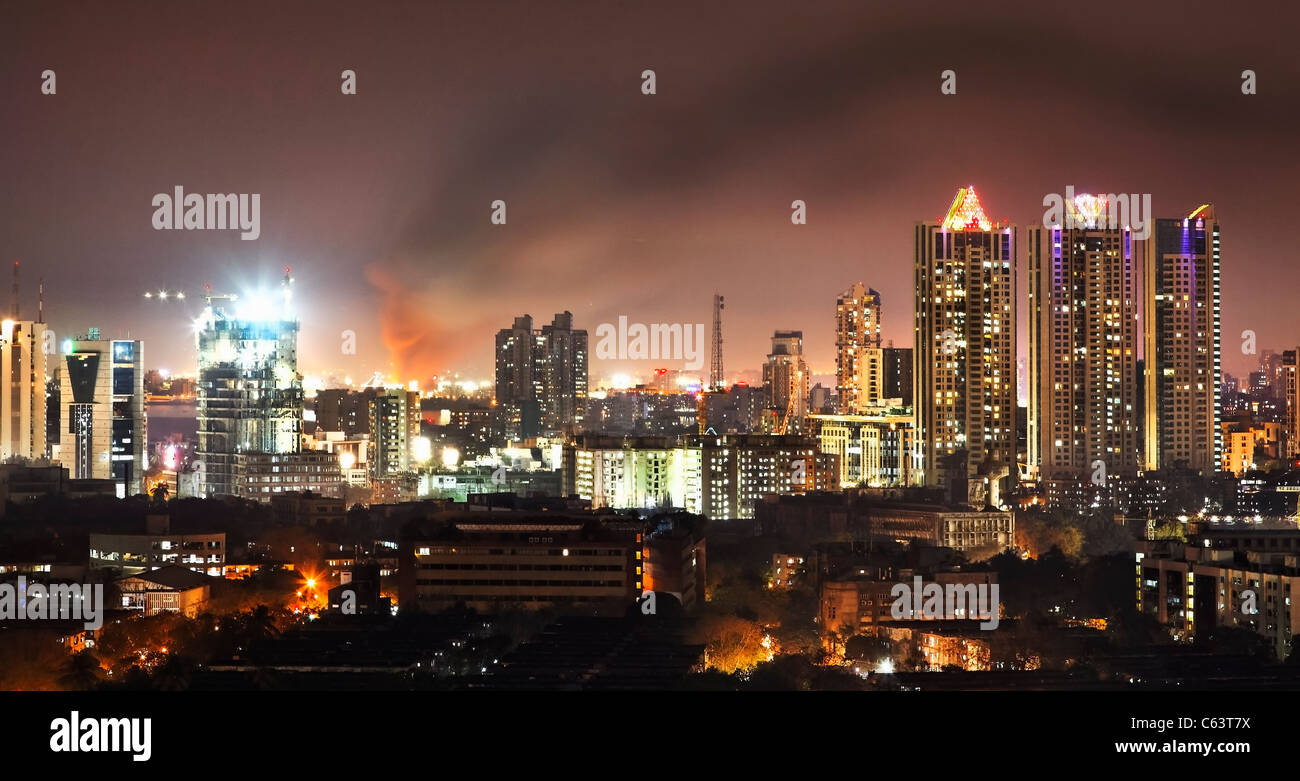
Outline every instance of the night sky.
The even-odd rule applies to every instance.
[[[833,373],[834,298],[856,280],[883,293],[885,339],[911,345],[913,222],[941,218],[958,187],[974,184],[990,216],[1020,225],[1022,281],[1026,226],[1042,220],[1044,194],[1065,191],[1151,193],[1157,216],[1178,216],[1213,201],[1223,228],[1224,369],[1241,374],[1257,360],[1239,353],[1241,330],[1257,330],[1260,349],[1300,344],[1296,312],[1300,78],[1293,37],[1300,15],[1292,4],[1167,3],[1161,11],[1136,3],[598,3],[514,2],[376,3],[39,3],[0,8],[0,258],[22,261],[22,316],[34,315],[37,277],[45,277],[46,319],[61,338],[98,325],[105,335],[144,338],[147,365],[193,370],[192,319],[204,284],[232,293],[276,281],[292,265],[302,310],[301,369],[362,377],[378,369],[405,381],[458,372],[489,379],[494,332],[525,311],[541,322],[568,308],[591,334],[604,321],[708,323],[714,289],[726,295],[725,350],[729,378],[759,369],[774,329],[802,329],[813,372]],[[245,242],[232,231],[154,231],[151,198],[178,185],[197,193],[261,193],[261,238]],[[146,301],[143,291],[185,289],[188,302]],[[594,362],[591,379],[647,367]],[[940,72],[956,70],[958,94],[940,95]],[[1258,95],[1241,94],[1242,69],[1258,72]],[[807,201],[808,225],[792,226],[790,203]],[[340,94],[343,69],[356,70],[358,95]],[[489,203],[506,200],[508,224],[494,227]],[[642,95],[641,71],[656,70],[657,95]],[[41,73],[56,70],[57,95],[41,95]],[[358,334],[357,355],[341,354],[344,329]]]

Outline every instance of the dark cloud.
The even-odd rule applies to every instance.
[[[775,328],[803,328],[815,370],[831,370],[833,296],[858,279],[883,292],[887,339],[911,340],[911,223],[940,216],[958,186],[975,183],[992,215],[1025,225],[1040,219],[1043,194],[1065,189],[1150,192],[1161,215],[1214,200],[1224,225],[1224,333],[1256,329],[1262,346],[1293,346],[1300,336],[1286,306],[1298,275],[1281,235],[1291,217],[1300,72],[1289,52],[1296,11],[1284,3],[1252,14],[1205,2],[1147,8],[1136,4],[864,4],[860,3],[516,4],[224,4],[216,6],[54,4],[21,5],[0,28],[1,228],[8,252],[48,279],[48,316],[59,331],[96,326],[145,336],[151,361],[181,366],[192,360],[189,340],[173,325],[182,313],[144,307],[138,294],[148,286],[234,287],[292,264],[306,302],[302,355],[305,368],[429,374],[490,371],[492,332],[526,310],[540,320],[567,308],[589,329],[623,314],[637,321],[704,322],[714,288],[728,294],[727,359],[733,369],[757,367]],[[254,244],[226,235],[153,232],[148,197],[177,183],[195,191],[263,192],[263,238]],[[38,74],[47,66],[59,70],[59,95],[40,96]],[[339,332],[351,328],[360,336],[358,356],[339,355]],[[359,95],[338,95],[338,72],[357,69]],[[1240,95],[1240,70],[1257,69],[1261,94]],[[957,70],[958,95],[939,95],[939,72]],[[808,201],[809,225],[789,225],[789,204]],[[655,68],[659,95],[641,96],[639,73]],[[507,201],[509,225],[491,226],[489,204]],[[1224,349],[1228,370],[1242,371],[1250,360]]]

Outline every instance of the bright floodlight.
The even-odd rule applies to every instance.
[[[237,309],[237,315],[239,319],[249,321],[268,321],[274,319],[274,310],[273,305],[265,294],[259,291],[248,296],[246,300],[242,301]]]
[[[460,460],[460,454],[457,449],[450,447],[445,447],[442,452],[442,461],[444,466],[450,469],[456,467]]]
[[[411,450],[412,456],[416,462],[422,463],[428,461],[432,456],[432,444],[430,438],[421,436],[416,438],[412,441]]]

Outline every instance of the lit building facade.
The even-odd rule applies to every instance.
[[[1162,624],[1176,640],[1188,641],[1208,635],[1220,627],[1243,629],[1267,638],[1278,659],[1286,657],[1300,622],[1300,570],[1296,565],[1300,541],[1293,526],[1285,529],[1234,529],[1237,539],[1221,537],[1213,531],[1188,543],[1173,541],[1139,541],[1135,565],[1138,610]]]
[[[142,475],[147,468],[145,445],[147,440],[143,378],[143,350],[141,341],[121,340],[78,339],[64,341],[60,375],[59,409],[63,424],[60,428],[59,456],[73,479],[113,479],[119,497],[143,493]]]
[[[239,452],[231,458],[232,495],[269,504],[273,497],[282,494],[299,494],[307,492],[330,497],[341,496],[344,480],[338,456],[325,451],[308,451],[295,453]]]
[[[0,460],[9,458],[40,459],[47,456],[46,356],[45,347],[47,328],[42,322],[5,320],[0,335]]]
[[[1145,262],[1146,311],[1145,334],[1146,389],[1145,461],[1148,469],[1183,465],[1196,471],[1213,472],[1221,463],[1222,450],[1220,382],[1221,319],[1220,312],[1220,229],[1212,205],[1203,205],[1183,219],[1154,219],[1153,238],[1146,243]]]
[[[875,486],[883,487],[912,485],[919,475],[914,438],[914,418],[910,409],[881,410],[861,415],[809,415],[809,435],[817,439],[819,452],[837,455],[839,459],[838,487]]]
[[[245,453],[291,454],[301,451],[304,395],[297,363],[298,320],[289,313],[289,287],[286,279],[283,311],[255,304],[242,311],[234,308],[235,298],[225,297],[229,304],[217,304],[223,297],[213,296],[196,324],[198,359],[197,401],[199,480],[202,496],[233,495],[235,456]]]
[[[1285,394],[1284,419],[1284,452],[1286,457],[1294,459],[1300,456],[1300,361],[1297,357],[1300,353],[1300,348],[1284,351],[1282,357]]]
[[[917,420],[916,435],[925,486],[945,485],[948,477],[960,478],[976,473],[986,460],[1013,467],[1016,462],[1015,422],[1017,385],[1015,329],[1016,319],[1016,228],[988,220],[973,188],[961,188],[943,221],[918,223],[915,230],[915,281],[914,400]],[[965,474],[941,468],[959,453],[965,453]]]
[[[796,433],[802,429],[806,415],[810,384],[810,375],[803,354],[802,331],[776,331],[772,339],[771,351],[763,368],[763,375],[767,408],[773,412],[777,434]]]
[[[881,350],[881,298],[878,292],[858,282],[838,297],[836,304],[836,354],[838,411],[847,414],[856,414],[866,407],[877,403],[882,394],[883,372],[883,354]]]
[[[107,569],[118,570],[124,575],[132,575],[169,566],[181,566],[203,574],[219,577],[223,575],[226,556],[226,533],[198,534],[173,534],[165,532],[156,534],[105,534],[93,533],[89,535],[89,565],[91,569]]]
[[[839,458],[819,452],[814,441],[799,436],[738,435],[730,436],[632,437],[581,436],[564,447],[562,477],[564,493],[590,501],[593,508],[678,508],[711,518],[753,518],[755,505],[768,495],[802,493],[839,487]]]
[[[1103,198],[1083,194],[1065,205],[1072,213],[1064,225],[1029,228],[1028,269],[1029,342],[1028,355],[1028,466],[1045,481],[1091,479],[1102,464],[1106,476],[1135,476],[1139,466],[1139,426],[1135,265],[1142,252],[1128,227],[1110,227],[1110,204]]]
[[[419,394],[413,391],[391,388],[378,393],[370,404],[370,429],[371,433],[370,464],[374,476],[387,476],[410,471],[413,467],[413,447],[420,433],[421,410]]]

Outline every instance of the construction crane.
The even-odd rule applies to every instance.
[[[239,301],[239,294],[213,292],[211,284],[204,284],[201,297],[205,303],[206,308],[211,309],[222,304],[232,304]],[[191,297],[183,290],[169,290],[164,288],[156,291],[147,291],[142,294],[145,299],[154,300],[165,303],[171,300],[184,301]],[[296,281],[291,275],[291,267],[284,266],[284,276],[281,283],[281,293],[285,317],[287,317],[292,296],[292,284]]]
[[[795,370],[795,381],[792,388],[789,393],[789,397],[786,409],[783,417],[776,433],[780,435],[786,434],[788,430],[790,422],[793,416],[797,394],[801,392],[803,386],[802,379],[802,370]]]

